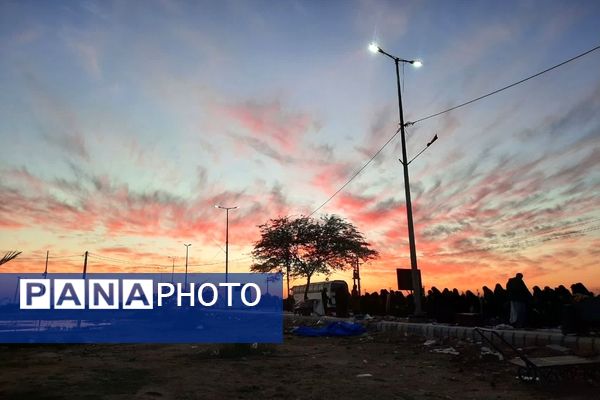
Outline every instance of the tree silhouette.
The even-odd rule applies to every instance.
[[[21,254],[21,251],[8,251],[0,260],[0,265],[2,265],[14,259]]]
[[[288,217],[271,220],[266,224],[261,225],[261,238],[255,245],[253,252],[255,262],[251,268],[255,272],[264,272],[281,271],[284,266],[293,276],[307,278],[304,296],[306,300],[311,279],[314,274],[322,273],[327,275],[336,270],[342,270],[347,268],[357,259],[365,261],[378,255],[354,225],[338,216],[332,215],[315,219],[304,216],[293,219]]]
[[[294,250],[294,246],[297,241],[294,232],[292,221],[287,217],[281,217],[283,218],[271,219],[265,224],[259,226],[261,233],[261,239],[254,244],[253,256],[256,261],[251,270],[258,272],[281,272],[285,269],[287,284],[287,294],[289,297],[289,283],[292,259],[292,253]]]

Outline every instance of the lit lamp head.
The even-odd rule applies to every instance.
[[[417,60],[412,61],[411,63],[415,68],[419,68],[423,65],[422,61],[417,59]]]
[[[379,52],[380,49],[377,43],[373,42],[371,42],[368,47],[369,51],[373,53],[375,53]]]
[[[220,209],[224,209],[228,210],[237,209],[238,207],[239,206],[229,207],[228,207],[220,205],[216,204],[218,205],[214,205],[214,207]]]

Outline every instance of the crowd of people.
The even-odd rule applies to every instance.
[[[509,279],[504,287],[498,282],[493,289],[486,286],[476,293],[469,290],[460,293],[457,289],[439,289],[435,287],[429,289],[423,299],[423,306],[428,318],[443,323],[455,323],[462,314],[475,314],[487,325],[509,324],[516,328],[556,327],[565,324],[570,315],[577,311],[577,305],[581,303],[592,304],[591,308],[587,307],[582,312],[595,314],[595,319],[600,312],[600,298],[592,293],[581,283],[572,284],[569,291],[563,284],[555,288],[534,286],[531,292],[523,280],[523,275],[519,273],[514,277]],[[387,315],[405,317],[414,313],[413,294],[406,295],[399,291],[389,291],[384,289],[379,292],[367,293],[359,297],[354,289],[351,298],[351,307],[354,314]]]

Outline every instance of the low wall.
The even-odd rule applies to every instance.
[[[560,333],[550,332],[539,330],[492,330],[499,334],[502,338],[516,347],[549,345],[548,344],[559,345],[582,351],[600,351],[600,338],[584,336],[564,335]],[[471,327],[452,326],[423,323],[417,323],[390,321],[380,321],[373,324],[377,330],[385,332],[396,332],[422,336],[428,338],[445,338],[450,337],[462,339],[470,339],[478,341],[482,340],[481,336]],[[489,333],[485,337],[494,338]],[[496,337],[495,341],[499,341]]]
[[[504,330],[494,329],[504,340],[516,347],[533,346],[542,346],[550,344],[559,345],[580,351],[589,352],[600,352],[600,338],[587,336],[564,335],[560,333],[541,330]],[[383,332],[397,332],[401,334],[406,334],[420,336],[427,338],[447,338],[470,339],[476,341],[482,341],[481,336],[475,332],[473,327],[454,326],[425,323],[420,323],[397,321],[358,321]],[[290,313],[285,313],[285,320],[293,320],[301,324],[304,320],[313,322],[319,319],[324,322],[343,321],[350,321],[352,320],[332,317],[305,317],[295,316]],[[500,340],[487,333],[486,337],[491,338],[495,343]]]

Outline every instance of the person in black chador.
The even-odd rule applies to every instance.
[[[340,317],[345,318],[349,316],[348,312],[349,302],[349,293],[345,287],[338,287],[335,291],[335,295],[336,317]]]
[[[509,279],[506,285],[507,292],[510,303],[510,324],[517,328],[523,328],[527,322],[527,309],[531,299],[531,294],[523,280],[523,276],[521,273],[517,273],[515,277]]]
[[[351,293],[351,308],[354,315],[359,314],[360,310],[360,298],[356,284],[354,284]]]
[[[327,315],[327,305],[328,307],[329,298],[327,294],[327,289],[325,288],[323,288],[321,292],[321,296],[323,308],[323,315]]]

